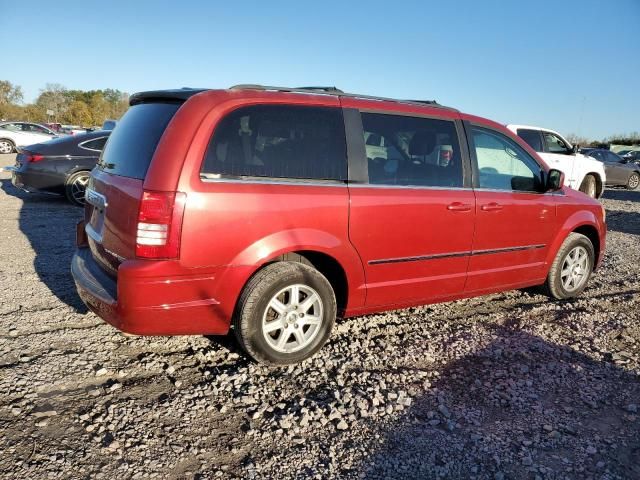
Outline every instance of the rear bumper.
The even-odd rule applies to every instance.
[[[44,176],[38,173],[28,171],[22,171],[14,167],[11,169],[12,175],[12,184],[17,188],[29,193],[44,193],[60,195],[64,193],[64,184],[62,180],[58,183],[52,182],[50,176]]]
[[[121,331],[141,335],[225,334],[229,331],[231,309],[225,308],[212,295],[212,290],[215,286],[215,276],[211,274],[184,275],[176,275],[176,262],[162,261],[128,260],[119,265],[117,280],[109,276],[95,261],[89,248],[81,247],[76,250],[71,263],[71,271],[80,297],[90,310]]]

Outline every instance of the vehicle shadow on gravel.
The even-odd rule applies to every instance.
[[[483,349],[447,364],[428,388],[428,394],[415,399],[399,420],[385,430],[380,447],[366,458],[360,468],[360,478],[575,478],[640,478],[640,413],[637,405],[640,398],[640,376],[624,369],[625,358],[614,358],[620,365],[613,364],[610,354],[604,353],[605,361],[600,361],[561,345],[555,345],[515,327],[495,327],[493,340]],[[595,357],[604,352],[593,352]]]
[[[607,210],[607,216],[606,220],[607,224],[607,229],[610,231],[619,231],[617,232],[640,235],[640,213],[621,210]]]
[[[63,197],[43,194],[29,194],[14,187],[9,179],[0,179],[0,187],[7,194],[19,198],[23,201],[19,214],[18,222],[20,230],[28,239],[35,254],[34,268],[39,278],[59,300],[81,313],[87,313],[86,307],[78,296],[70,271],[71,258],[75,249],[75,225],[82,217],[82,210],[69,204]]]
[[[602,197],[604,199],[624,201],[640,202],[640,191],[635,191],[624,189],[617,189],[607,188],[604,193]]]

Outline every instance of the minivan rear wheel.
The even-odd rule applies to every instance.
[[[558,252],[550,269],[545,285],[545,289],[549,295],[559,300],[571,298],[580,294],[586,287],[592,272],[595,261],[595,253],[593,245],[589,239],[584,235],[573,232],[566,238]]]
[[[310,266],[295,262],[277,262],[268,265],[254,275],[243,290],[234,317],[233,325],[236,336],[243,349],[258,362],[275,365],[296,363],[312,356],[322,347],[329,337],[336,318],[336,301],[334,292],[328,280],[319,272]]]

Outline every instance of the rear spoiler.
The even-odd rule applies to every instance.
[[[162,90],[139,92],[130,96],[129,101],[130,106],[136,105],[141,103],[160,102],[183,102],[192,96],[210,89],[186,88],[180,89]]]

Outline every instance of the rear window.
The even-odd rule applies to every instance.
[[[543,152],[541,137],[540,132],[535,130],[523,129],[518,129],[517,132],[518,136],[524,140],[534,151],[539,152]]]
[[[132,106],[118,123],[110,137],[97,165],[106,172],[121,176],[144,179],[148,168],[158,143],[166,127],[180,105],[171,103],[149,103]]]
[[[201,172],[204,178],[241,177],[255,177],[330,180],[347,180],[346,144],[342,114],[340,108],[272,105],[261,105],[239,108],[220,121],[210,142]]]

